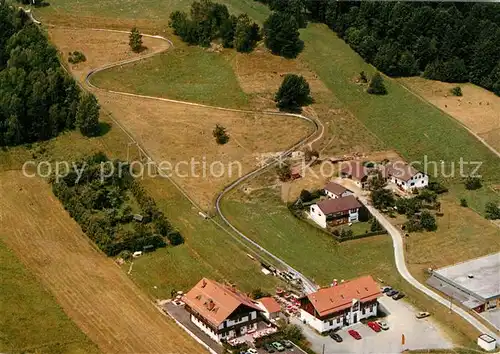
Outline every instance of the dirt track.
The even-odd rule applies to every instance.
[[[179,327],[160,312],[113,261],[98,251],[53,195],[48,184],[38,178],[26,178],[18,170],[0,174],[0,234],[4,235],[3,240],[16,254],[26,266],[34,272],[54,295],[64,310],[89,338],[95,342],[104,353],[200,353],[205,351]]]

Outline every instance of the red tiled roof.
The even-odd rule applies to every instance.
[[[270,297],[266,297],[256,300],[265,308],[267,312],[271,313],[275,313],[281,311],[281,307],[280,305],[274,298]]]
[[[333,182],[329,182],[324,188],[326,190],[338,196],[347,191],[348,191],[348,189],[341,185],[337,183]]]
[[[215,281],[203,278],[186,294],[183,299],[185,303],[213,325],[218,326],[234,312],[241,304],[259,311],[261,310],[248,296],[230,286],[221,284]]]
[[[341,198],[333,199],[328,199],[318,202],[317,204],[321,211],[326,215],[339,212],[345,211],[362,207],[362,204],[352,195]]]
[[[347,309],[351,307],[354,299],[361,302],[371,301],[377,299],[381,294],[379,287],[372,277],[368,275],[345,282],[332,287],[320,289],[316,292],[307,295],[307,297],[318,313],[320,317],[323,317],[339,311]]]

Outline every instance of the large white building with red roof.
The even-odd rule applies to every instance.
[[[313,293],[308,294],[300,299],[300,313],[302,321],[321,333],[334,329],[354,324],[361,320],[377,315],[378,303],[377,299],[381,296],[380,288],[370,275],[358,278],[335,285],[327,288],[323,288]]]
[[[215,341],[219,343],[222,339],[226,340],[246,334],[247,332],[256,330],[258,323],[262,321],[262,309],[251,299],[246,295],[242,293],[232,286],[221,284],[215,281],[203,278],[188,292],[184,296],[185,308],[190,314],[191,321],[206,334]]]

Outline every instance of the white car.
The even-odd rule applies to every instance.
[[[249,348],[247,351],[248,354],[258,354],[258,351],[257,350],[253,348]]]
[[[387,322],[382,320],[378,321],[375,322],[384,330],[388,330],[389,328],[389,326]]]

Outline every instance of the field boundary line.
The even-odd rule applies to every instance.
[[[428,105],[439,110],[446,116],[450,119],[457,123],[465,129],[500,159],[500,152],[498,151],[475,132],[473,131],[467,126],[462,122],[451,115],[439,107],[436,106],[430,102],[421,95],[407,87],[403,82],[397,81],[404,89],[415,96]],[[490,131],[493,131],[500,128],[496,128]],[[485,133],[480,133],[483,134]]]

